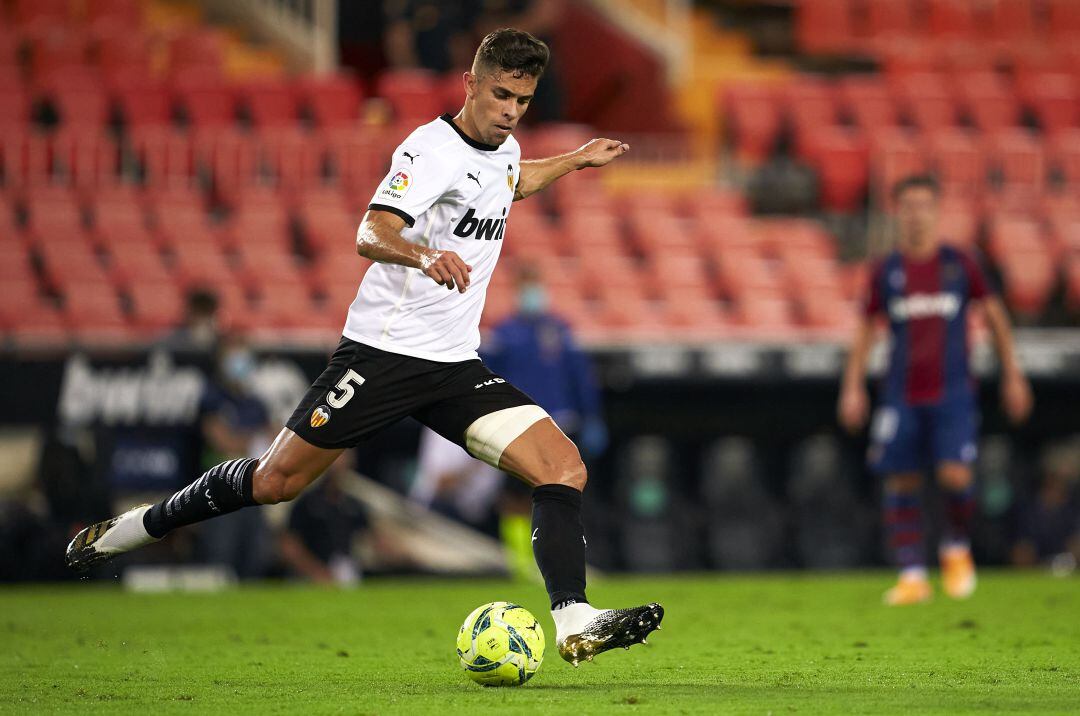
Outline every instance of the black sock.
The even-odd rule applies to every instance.
[[[581,518],[582,492],[566,485],[550,484],[536,487],[533,492],[532,542],[535,559],[543,576],[552,606],[587,601],[585,596],[586,546]]]
[[[154,505],[143,515],[144,526],[151,536],[160,538],[173,529],[205,520],[257,504],[252,496],[252,478],[258,462],[254,457],[229,461],[215,466],[202,475],[199,479],[170,497]]]

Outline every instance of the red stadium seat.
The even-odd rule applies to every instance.
[[[896,78],[894,90],[902,101],[909,119],[923,131],[934,132],[953,126],[956,122],[956,103],[944,76],[934,73],[913,73]]]
[[[779,295],[758,294],[748,293],[740,296],[736,304],[734,314],[743,326],[751,328],[755,334],[789,337],[791,328],[795,322],[792,305],[787,299]]]
[[[67,179],[74,187],[81,188],[102,186],[119,181],[120,153],[117,142],[99,128],[92,128],[73,127],[64,129],[56,133],[51,139],[52,163],[52,172],[55,176]]]
[[[179,188],[188,187],[193,184],[195,175],[194,152],[189,135],[168,127],[158,126],[136,126],[131,129],[131,142],[135,160],[138,164],[146,186],[158,188]]]
[[[1042,193],[1046,176],[1045,164],[1041,144],[1027,131],[1019,129],[1004,131],[990,136],[987,141],[987,155],[992,166],[1000,175],[1002,185],[1005,190],[1014,193],[1021,192],[1030,196],[1032,201]]]
[[[190,125],[197,130],[208,128],[221,128],[233,126],[236,119],[236,98],[232,90],[224,84],[209,82],[201,86],[177,88],[176,93],[185,116]]]
[[[129,324],[121,310],[118,296],[110,285],[98,283],[74,283],[65,287],[63,298],[64,307],[63,312],[68,326],[78,339],[90,342],[115,340],[117,338],[125,339],[131,335]]]
[[[795,29],[798,46],[804,51],[812,54],[840,52],[851,48],[853,44],[852,14],[849,0],[817,0],[813,2],[801,2],[796,5]]]
[[[1074,43],[1076,38],[1080,33],[1080,6],[1073,0],[1046,0],[1048,19],[1047,26],[1051,35],[1058,44]]]
[[[174,73],[182,70],[211,71],[219,70],[223,64],[224,51],[223,47],[224,43],[220,33],[214,30],[201,29],[185,33],[171,40],[169,50],[169,69]]]
[[[1050,164],[1061,179],[1073,191],[1080,190],[1080,129],[1073,129],[1059,133],[1050,139],[1048,148]]]
[[[47,75],[57,74],[87,65],[89,58],[89,39],[87,35],[60,25],[51,27],[35,35],[31,43],[30,54],[33,73],[36,78],[41,78]]]
[[[145,215],[141,206],[133,201],[120,203],[116,201],[99,199],[94,208],[94,224],[93,233],[98,245],[109,248],[113,252],[119,247],[131,244],[141,244],[152,245],[156,242],[149,230]]]
[[[312,316],[316,311],[311,295],[306,286],[299,282],[281,282],[266,285],[266,289],[260,293],[255,305],[255,320],[261,328],[307,328]]]
[[[195,154],[199,164],[213,179],[215,190],[226,203],[231,204],[235,203],[237,195],[246,187],[255,183],[258,176],[258,149],[255,142],[251,136],[238,130],[223,128],[203,131],[195,136]]]
[[[1020,118],[1020,106],[1010,87],[996,72],[974,72],[961,74],[954,78],[956,93],[962,100],[966,113],[976,127],[985,132],[999,131],[1006,128],[1018,126]]]
[[[932,161],[941,180],[946,193],[961,196],[970,196],[979,194],[985,185],[987,174],[985,158],[976,139],[969,133],[955,129],[948,129],[934,133],[928,139],[928,150]]]
[[[929,0],[929,14],[927,20],[927,26],[931,33],[937,36],[952,39],[970,38],[974,33],[976,25],[971,3],[954,0]]]
[[[55,90],[50,94],[63,124],[68,127],[77,127],[89,129],[103,129],[108,121],[109,117],[109,111],[108,100],[104,92],[99,88],[83,90]]]
[[[325,147],[318,139],[295,126],[265,131],[259,134],[261,163],[263,168],[271,174],[275,183],[291,193],[307,187],[316,186],[321,182]]]
[[[436,118],[443,110],[443,105],[438,92],[438,76],[428,70],[388,70],[379,77],[377,85],[377,94],[389,102],[394,112],[396,121],[406,124],[428,122]]]
[[[36,191],[27,195],[25,203],[27,212],[27,229],[36,235],[66,235],[70,238],[81,238],[84,227],[82,211],[74,193],[66,191]]]
[[[896,107],[888,85],[875,77],[853,76],[840,81],[838,92],[843,113],[850,117],[856,125],[866,130],[897,125],[898,117]]]
[[[923,146],[912,133],[896,128],[886,128],[869,135],[870,147],[870,166],[879,201],[888,206],[891,202],[890,191],[896,182],[909,175],[926,172],[930,166]]]
[[[70,3],[66,0],[15,0],[11,5],[11,16],[17,26],[25,32],[35,25],[54,26],[65,26],[70,18]]]
[[[990,6],[990,25],[987,34],[996,39],[1008,41],[1018,41],[1035,36],[1035,14],[1032,0],[998,0]]]
[[[29,98],[26,92],[20,88],[12,88],[6,89],[0,88],[0,125],[27,125],[30,115],[30,105]]]
[[[198,242],[181,242],[173,245],[174,259],[174,269],[180,286],[187,288],[203,285],[218,287],[228,284],[236,284],[236,278],[223,251],[217,244],[204,238]]]
[[[129,286],[137,282],[147,282],[172,285],[171,273],[166,269],[159,251],[150,243],[128,242],[122,245],[113,244],[109,262],[110,275],[116,285]]]
[[[140,0],[93,0],[85,5],[86,23],[99,35],[124,33],[134,36],[142,35],[139,31],[142,23],[142,13]]]
[[[1080,126],[1080,98],[1074,78],[1067,73],[1060,72],[1020,73],[1017,87],[1019,96],[1024,103],[1034,114],[1043,130],[1051,135]]]
[[[247,287],[257,292],[271,292],[280,284],[300,283],[303,279],[300,273],[298,263],[295,257],[280,247],[272,247],[268,245],[244,245],[238,250],[239,274]]]
[[[240,89],[241,103],[253,124],[258,127],[278,127],[294,125],[298,120],[297,101],[292,88],[283,80],[265,80],[247,84]]]
[[[172,100],[168,92],[164,87],[153,85],[123,90],[117,93],[116,97],[124,120],[129,127],[150,126],[156,128],[169,124],[172,118]]]
[[[97,64],[105,74],[109,74],[130,68],[136,68],[148,71],[152,64],[152,53],[148,37],[138,32],[126,31],[120,31],[101,37],[96,44],[96,56]]]
[[[869,170],[868,150],[865,141],[856,133],[840,127],[824,127],[807,134],[806,151],[820,178],[820,195],[822,207],[832,211],[848,212],[855,209],[865,196],[868,182]]]
[[[759,84],[730,85],[723,94],[722,111],[729,125],[728,130],[732,137],[737,158],[743,163],[756,163],[764,160],[773,149],[781,129],[782,117],[774,86]]]
[[[133,321],[139,329],[155,331],[179,326],[183,320],[185,311],[184,299],[177,287],[170,282],[154,281],[155,282],[136,281],[129,284],[127,290],[131,300]]]
[[[334,75],[332,76],[313,76],[305,77],[298,81],[298,91],[309,114],[320,127],[352,126],[358,118],[363,95],[359,83],[349,75]]]
[[[1012,250],[1000,265],[1004,280],[1006,297],[1009,305],[1016,313],[1026,317],[1037,317],[1045,308],[1056,280],[1056,268],[1049,251],[1022,251]]]

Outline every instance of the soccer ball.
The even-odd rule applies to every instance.
[[[545,638],[541,626],[530,612],[519,605],[501,601],[482,605],[469,614],[460,629],[457,640],[457,654],[468,677],[477,683],[486,686],[518,686],[529,680],[539,669],[544,656]]]

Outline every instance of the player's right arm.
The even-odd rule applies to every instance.
[[[405,220],[397,214],[377,209],[369,209],[364,216],[357,233],[356,246],[358,254],[374,261],[401,265],[419,269],[431,279],[451,290],[455,288],[463,294],[470,283],[470,267],[455,252],[437,250],[415,244],[402,237],[401,232],[406,226]]]
[[[866,371],[874,333],[874,323],[872,318],[863,316],[859,319],[851,345],[843,376],[838,408],[838,418],[841,425],[852,434],[864,427],[868,417],[870,402],[866,384]]]
[[[882,309],[882,300],[880,292],[881,267],[879,265],[872,273],[866,300],[862,312],[855,329],[842,379],[840,395],[838,403],[838,420],[845,429],[852,433],[859,431],[865,425],[869,415],[870,401],[866,385],[866,375],[870,352],[873,344],[876,316]]]

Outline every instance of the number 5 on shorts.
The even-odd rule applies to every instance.
[[[334,390],[329,391],[327,398],[327,403],[334,408],[342,408],[355,396],[355,386],[361,386],[366,380],[352,369],[348,369],[344,376],[339,380],[335,387],[341,393],[335,394]]]

